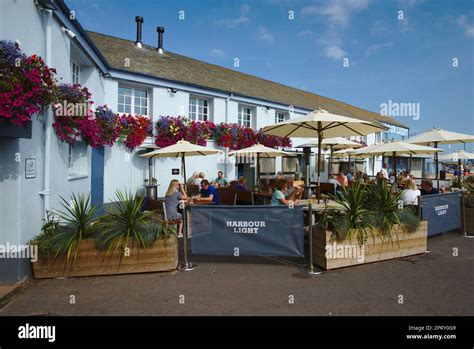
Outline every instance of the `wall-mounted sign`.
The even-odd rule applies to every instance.
[[[179,169],[172,169],[172,175],[179,175]]]
[[[35,178],[36,176],[36,159],[34,158],[26,158],[25,161],[25,178],[29,179],[30,178]]]

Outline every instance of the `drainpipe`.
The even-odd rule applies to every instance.
[[[227,96],[225,106],[225,122],[227,125],[228,121],[228,111],[230,99],[233,97],[233,94],[231,94]],[[224,177],[227,178],[227,166],[228,154],[228,150],[229,149],[225,148],[225,154],[224,173]]]
[[[48,107],[45,113],[45,121],[44,126],[45,132],[44,155],[44,160],[43,162],[44,166],[43,189],[41,193],[43,200],[43,212],[46,217],[48,211],[50,211],[50,173],[51,151],[52,120],[52,112],[51,107]],[[46,20],[46,31],[45,54],[45,62],[50,68],[52,65],[52,10],[45,10]]]

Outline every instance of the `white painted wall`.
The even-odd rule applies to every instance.
[[[0,199],[0,243],[25,243],[40,232],[43,215],[42,211],[43,202],[39,192],[43,190],[44,152],[44,127],[43,116],[34,116],[32,128],[33,134],[31,139],[0,138]],[[45,58],[45,17],[37,9],[32,1],[21,1],[5,0],[0,2],[0,39],[19,41],[22,49],[27,55],[36,54]],[[59,208],[58,201],[59,196],[67,197],[73,192],[90,193],[90,149],[87,157],[89,171],[86,178],[70,181],[68,177],[67,163],[68,159],[68,145],[59,141],[53,131],[51,153],[51,205],[53,209]],[[58,77],[62,78],[61,82],[70,82],[71,77],[70,66],[70,38],[61,31],[61,25],[52,17],[52,44],[53,50],[51,67],[56,68]],[[84,83],[92,93],[94,101],[98,104],[104,104],[104,83],[97,70],[91,66],[83,70]],[[36,178],[30,179],[25,179],[25,158],[36,158]],[[19,158],[20,162],[15,162],[15,158]]]

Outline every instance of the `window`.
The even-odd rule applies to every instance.
[[[190,120],[201,121],[205,121],[209,119],[209,102],[208,100],[196,97],[190,97],[189,106],[189,118]]]
[[[239,106],[238,120],[238,124],[242,126],[251,127],[252,125],[252,108],[247,106]]]
[[[148,92],[145,90],[125,87],[119,86],[118,93],[118,112],[121,113],[135,114],[148,115]]]
[[[68,179],[71,180],[83,178],[87,177],[88,173],[87,145],[83,142],[79,141],[75,141],[74,145],[69,145],[68,158]]]
[[[283,112],[279,112],[277,111],[275,115],[275,123],[279,123],[288,120],[288,114]]]
[[[72,82],[74,84],[80,84],[80,73],[81,69],[79,65],[73,61],[71,61]]]

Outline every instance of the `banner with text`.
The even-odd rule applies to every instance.
[[[282,206],[192,206],[190,210],[191,240],[192,252],[196,254],[212,255],[245,256],[273,256],[304,257],[304,247],[303,208],[296,206],[292,208]]]
[[[434,235],[452,230],[461,228],[461,194],[457,192],[450,193],[422,196],[422,219],[428,221],[428,236]]]

